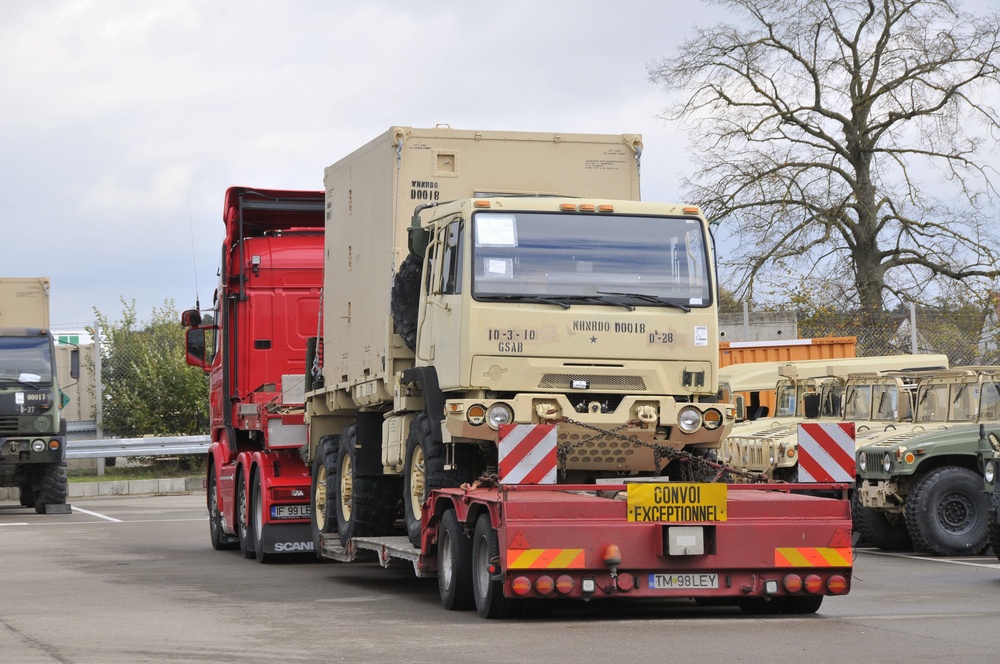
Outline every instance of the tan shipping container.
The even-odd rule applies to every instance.
[[[0,277],[0,328],[28,327],[45,329],[49,328],[49,298],[50,280],[46,277],[20,278]]]
[[[625,200],[639,200],[638,156],[641,152],[641,136],[459,130],[448,128],[426,129],[395,127],[324,170],[327,212],[323,318],[325,353],[324,380],[327,389],[385,378],[411,364],[412,356],[394,333],[390,313],[392,277],[407,254],[407,231],[417,205],[502,194],[581,196]],[[387,396],[372,394],[373,402]]]

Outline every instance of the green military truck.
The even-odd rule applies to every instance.
[[[49,278],[0,278],[0,487],[18,487],[22,507],[32,507],[39,513],[67,512],[66,423],[60,416],[62,394],[57,380],[53,337],[49,331]],[[71,374],[74,379],[79,375],[79,355],[75,351],[71,357]]]
[[[915,416],[912,426],[893,430],[858,433],[855,523],[865,541],[885,550],[914,549],[938,555],[978,555],[989,546],[988,517],[990,502],[979,473],[980,453],[980,424],[990,425],[1000,423],[1000,367],[970,367],[943,372],[919,381],[916,396]]]

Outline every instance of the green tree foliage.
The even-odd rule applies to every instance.
[[[167,299],[162,308],[154,308],[150,321],[138,321],[136,313],[136,303],[122,300],[123,312],[116,322],[95,309],[95,314],[101,329],[101,351],[103,394],[103,425],[105,432],[122,437],[138,437],[146,435],[198,435],[208,433],[208,378],[202,371],[185,363],[184,330],[179,324],[180,316],[173,302]]]

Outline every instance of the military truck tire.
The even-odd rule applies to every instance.
[[[251,525],[251,521],[249,509],[249,498],[244,478],[241,471],[237,476],[238,487],[237,492],[236,516],[239,547],[243,557],[247,559],[253,558],[255,554],[252,535],[250,531]]]
[[[988,536],[987,517],[990,506],[988,494],[984,493],[982,476],[964,467],[949,466],[932,470],[919,480],[907,499],[905,507],[907,526],[916,548],[941,556],[979,555],[989,545]]]
[[[337,528],[342,544],[346,546],[350,538],[381,535],[390,531],[397,515],[400,495],[398,478],[389,476],[365,476],[356,474],[356,428],[352,425],[345,429],[339,440],[337,459],[335,488]]]
[[[447,610],[467,610],[473,608],[472,579],[472,542],[459,522],[454,509],[449,509],[442,515],[438,541],[438,586],[442,603]]]
[[[315,553],[318,560],[325,560],[322,555],[322,535],[336,532],[337,525],[335,492],[337,459],[339,448],[339,440],[337,436],[324,436],[319,442],[312,465],[311,494],[313,503],[311,507],[311,527]]]
[[[218,493],[217,482],[214,468],[210,467],[208,478],[207,501],[209,516],[210,540],[214,550],[226,550],[235,548],[238,544],[238,539],[225,533],[222,526],[222,517],[218,505]]]
[[[35,498],[34,491],[32,487],[32,482],[26,481],[19,486],[19,497],[20,505],[27,508],[33,508],[35,504]]]
[[[462,445],[456,446],[455,468],[445,470],[445,450],[443,445],[434,440],[430,420],[426,413],[421,412],[415,416],[408,433],[403,477],[403,508],[408,537],[412,545],[419,548],[421,535],[421,507],[433,489],[455,487],[475,479],[470,447]]]
[[[1000,558],[1000,523],[997,523],[991,515],[988,525],[988,539],[994,553],[999,560]]]
[[[399,269],[394,277],[391,290],[390,311],[398,333],[409,350],[414,351],[416,344],[416,333],[419,305],[419,298],[422,267],[422,260],[410,252],[400,265]]]
[[[855,529],[859,532],[859,541],[886,551],[901,551],[912,550],[913,543],[902,513],[893,513],[862,506],[856,492],[852,497],[852,515]]]
[[[37,513],[44,514],[46,505],[65,505],[68,493],[67,466],[63,463],[54,463],[45,466],[38,480],[34,503],[34,508]]]

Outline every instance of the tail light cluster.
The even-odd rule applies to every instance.
[[[795,594],[803,592],[814,595],[828,593],[834,595],[841,595],[848,592],[848,583],[846,577],[838,574],[832,575],[825,581],[818,574],[810,574],[804,578],[797,574],[787,574],[781,581],[786,593]]]
[[[558,595],[570,595],[578,585],[579,581],[569,574],[563,574],[553,578],[552,576],[543,574],[532,580],[528,577],[523,575],[515,577],[512,581],[511,588],[514,593],[519,596],[525,596],[533,592],[542,596],[548,596],[554,593]]]

